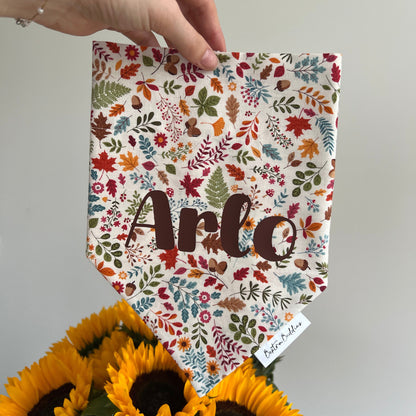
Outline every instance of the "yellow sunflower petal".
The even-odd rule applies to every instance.
[[[229,375],[213,388],[207,395],[205,399],[211,401],[206,410],[201,412],[201,416],[214,416],[216,412],[216,402],[233,401],[236,405],[245,407],[250,412],[257,416],[301,416],[297,410],[291,409],[291,405],[287,405],[287,397],[283,395],[281,391],[277,390],[273,391],[272,385],[267,385],[265,376],[256,377],[254,373],[250,368],[249,364],[245,364]]]
[[[150,383],[155,382],[160,384],[161,377],[160,372],[165,372],[169,374],[175,374],[184,383],[183,394],[183,400],[185,403],[182,410],[176,413],[181,416],[194,416],[196,412],[204,407],[201,403],[201,399],[199,398],[187,379],[184,373],[178,366],[169,353],[163,347],[159,342],[155,348],[150,345],[140,344],[138,348],[135,348],[133,341],[129,339],[126,346],[116,355],[116,364],[118,371],[112,366],[108,366],[108,372],[111,380],[104,386],[108,397],[123,414],[123,416],[136,416],[141,415],[140,410],[132,403],[139,403],[141,392],[137,390],[137,396],[130,393],[136,388],[135,383],[141,377],[141,382],[146,375],[145,380]],[[165,403],[159,407],[157,416],[169,416],[173,410]]]
[[[68,397],[66,399],[62,398],[63,402],[62,406],[57,410],[60,414],[71,416],[84,409],[87,404],[92,381],[92,371],[91,367],[86,360],[79,356],[75,348],[71,347],[64,349],[63,347],[56,353],[50,352],[40,359],[38,363],[34,363],[30,368],[26,368],[19,373],[20,379],[15,377],[9,380],[9,384],[5,386],[9,397],[4,396],[0,397],[0,415],[22,416],[25,415],[38,405],[43,397],[56,391],[60,391],[60,394],[66,394],[63,392],[68,391]]]
[[[87,318],[85,318],[75,327],[70,327],[67,331],[67,336],[70,341],[82,356],[86,357],[97,348],[98,348],[104,338],[109,337],[114,330],[119,326],[119,319],[116,310],[116,306],[112,306],[107,308],[103,308],[98,315],[94,313]]]
[[[104,389],[104,384],[109,380],[109,376],[107,370],[108,365],[115,366],[116,362],[115,353],[119,351],[126,345],[129,338],[127,334],[121,331],[114,331],[110,337],[105,337],[102,342],[99,348],[89,355],[89,359],[92,363],[94,379],[94,386],[100,390]]]
[[[157,414],[157,416],[172,416],[171,411],[169,405],[165,404],[161,406]]]
[[[151,330],[147,326],[144,322],[129,304],[124,300],[124,299],[116,304],[116,312],[119,319],[122,323],[124,328],[131,338],[136,342],[135,338],[142,340],[144,340],[153,345],[157,345],[157,340]],[[137,348],[138,344],[135,342]]]

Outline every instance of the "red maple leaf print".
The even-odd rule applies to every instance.
[[[337,56],[333,54],[325,53],[324,52],[323,56],[326,61],[331,62],[335,61],[337,58]]]
[[[196,188],[200,186],[203,181],[203,179],[199,178],[191,179],[191,177],[189,173],[187,173],[184,178],[184,179],[180,181],[180,184],[185,187],[186,195],[187,197],[191,196],[196,197],[200,197],[200,195]]]
[[[178,254],[178,248],[176,247],[170,250],[165,250],[165,252],[160,254],[159,256],[160,260],[164,261],[165,263],[165,267],[166,269],[175,268]]]
[[[109,194],[113,197],[117,196],[116,195],[117,189],[117,185],[115,180],[111,179],[110,178],[106,184],[106,187]]]
[[[108,158],[108,155],[106,151],[104,151],[100,153],[98,158],[92,158],[93,166],[94,168],[99,170],[103,170],[106,172],[114,172],[116,169],[112,165],[116,162],[116,158]]]
[[[297,138],[301,135],[303,134],[303,130],[310,130],[311,128],[310,124],[308,119],[300,117],[292,116],[294,117],[288,117],[286,120],[289,122],[286,128],[287,131],[293,131],[295,135]]]
[[[208,353],[209,357],[214,358],[216,357],[216,352],[215,348],[209,345],[207,347],[207,355]]]
[[[339,66],[334,63],[332,67],[331,73],[331,77],[333,81],[337,83],[340,81],[341,75],[341,71]]]
[[[246,268],[242,268],[234,272],[233,276],[235,280],[241,281],[247,277],[249,272],[249,268],[248,267]]]

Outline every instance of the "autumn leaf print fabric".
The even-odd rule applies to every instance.
[[[87,255],[107,281],[127,300],[161,341],[182,368],[188,369],[198,394],[203,395],[254,352],[327,287],[329,230],[334,182],[338,103],[340,89],[341,57],[335,54],[218,53],[219,65],[214,71],[205,71],[188,62],[174,50],[94,41],[89,186]]]

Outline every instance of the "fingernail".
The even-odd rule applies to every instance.
[[[212,50],[208,48],[205,52],[201,59],[200,64],[201,68],[204,69],[209,70],[213,70],[216,68],[218,64],[218,60],[215,54]]]

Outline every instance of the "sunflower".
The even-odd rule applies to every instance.
[[[253,358],[251,357],[249,358],[248,358],[241,364],[239,368],[247,375],[248,373],[248,376],[254,375],[256,373],[256,369],[253,362]]]
[[[284,393],[278,390],[273,391],[273,387],[271,384],[267,385],[264,377],[258,377],[245,371],[241,368],[239,368],[225,378],[210,391],[207,396],[211,401],[206,410],[200,413],[204,416],[301,416],[297,410],[291,408],[291,404],[287,404],[287,397],[282,395]]]
[[[99,348],[105,337],[109,337],[113,331],[117,329],[119,325],[119,319],[116,313],[115,306],[112,306],[107,308],[102,308],[99,314],[93,313],[89,318],[85,318],[75,327],[70,327],[67,331],[67,336],[73,345],[82,357],[87,357],[95,350]]]
[[[121,329],[123,332],[127,333],[129,337],[133,340],[136,347],[138,347],[140,343],[150,344],[156,346],[158,342],[153,333],[147,326],[144,322],[129,304],[124,300],[122,300],[116,304],[116,313],[118,318],[122,324]]]
[[[103,390],[106,382],[110,380],[107,371],[108,365],[116,366],[116,362],[115,353],[120,351],[126,345],[129,338],[125,332],[119,331],[114,331],[110,337],[105,337],[100,347],[91,353],[88,358],[92,363],[94,387],[98,389]]]
[[[194,416],[198,411],[202,411],[205,407],[183,372],[178,366],[171,356],[160,343],[154,348],[143,343],[136,349],[131,339],[120,354],[116,354],[118,370],[111,366],[107,367],[111,381],[105,387],[108,397],[120,411],[115,416],[168,416],[172,415],[183,416]]]
[[[5,386],[9,397],[0,395],[0,414],[8,416],[74,416],[87,407],[92,380],[92,369],[87,360],[82,358],[72,346],[62,344],[54,353],[50,352],[36,363],[20,372],[20,380],[16,377],[9,379],[9,384]]]

